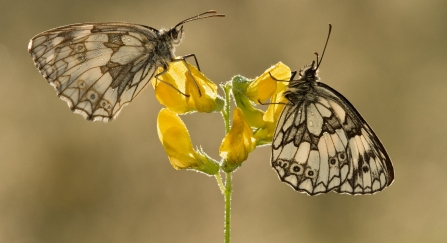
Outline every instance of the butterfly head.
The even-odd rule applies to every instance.
[[[186,19],[180,22],[175,26],[167,31],[167,33],[172,41],[173,45],[178,45],[181,41],[183,37],[183,24],[184,24],[191,21],[212,17],[223,17],[226,15],[220,14],[216,14],[218,13],[214,10],[210,10],[208,11],[200,14]]]
[[[320,66],[327,46],[330,35],[331,34],[332,26],[333,25],[329,24],[329,30],[328,34],[321,58],[317,52],[313,52],[316,56],[316,60],[312,61],[311,65],[307,65],[299,71],[299,81],[314,82],[319,81],[318,72]],[[293,75],[292,78],[293,80]]]
[[[313,61],[311,65],[307,65],[300,70],[299,73],[299,80],[301,81],[314,82],[319,80],[318,73],[318,66],[315,66],[315,61]]]

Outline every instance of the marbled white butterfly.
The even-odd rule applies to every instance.
[[[67,102],[72,111],[80,114],[88,120],[107,122],[118,115],[122,108],[137,96],[153,77],[156,78],[167,71],[169,64],[173,61],[184,61],[188,57],[194,57],[197,64],[196,56],[192,54],[177,58],[174,53],[175,47],[180,44],[183,36],[183,24],[190,21],[212,17],[224,17],[213,10],[206,12],[182,21],[172,28],[159,30],[143,25],[120,22],[74,24],[60,27],[46,31],[37,35],[30,40],[28,48],[36,66],[40,72],[55,89],[59,97]],[[163,69],[160,73],[155,74],[160,67]]]
[[[350,102],[341,94],[327,85],[320,82],[317,73],[327,45],[327,40],[321,59],[316,61],[300,70],[298,79],[294,80],[296,72],[293,72],[284,96],[289,101],[282,111],[276,127],[272,143],[272,152],[271,163],[282,181],[287,183],[296,190],[311,195],[315,195],[332,191],[354,195],[365,194],[372,194],[382,190],[394,181],[394,172],[391,160],[379,139],[368,124]]]

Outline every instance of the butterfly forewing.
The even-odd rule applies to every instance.
[[[356,194],[372,194],[382,190],[391,184],[394,179],[394,173],[391,161],[385,149],[373,131],[353,106],[339,93],[325,84],[319,82],[316,75],[313,80],[301,76],[299,80],[291,80],[286,97],[290,101],[284,108],[278,121],[272,143],[272,165],[278,173],[281,180],[287,183],[298,191],[313,195],[335,191],[341,193]]]
[[[69,106],[74,112],[82,114],[86,119],[107,121],[117,116],[121,109],[128,103],[133,100],[152,78],[157,67],[161,66],[163,59],[154,57],[153,49],[158,43],[158,31],[148,27],[132,24],[115,22],[117,23],[90,23],[69,25],[44,32],[34,37],[30,42],[28,48],[39,71],[56,90],[59,97],[67,102]]]

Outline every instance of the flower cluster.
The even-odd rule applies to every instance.
[[[166,107],[159,112],[158,119],[158,135],[172,165],[176,169],[189,169],[203,172],[209,175],[216,175],[220,171],[229,172],[233,171],[241,165],[243,161],[247,160],[249,154],[258,146],[266,145],[271,143],[277,120],[284,106],[285,101],[282,94],[287,86],[286,82],[279,81],[289,81],[291,72],[289,68],[283,64],[279,63],[269,68],[260,76],[253,80],[240,76],[236,76],[221,86],[225,94],[225,98],[219,97],[217,86],[193,66],[184,62],[173,62],[165,73],[152,81],[158,101]],[[215,160],[210,157],[201,149],[194,149],[188,130],[179,115],[195,112],[222,112],[227,130],[219,150],[220,160]],[[230,97],[233,97],[235,105],[231,128],[229,123],[230,103]],[[267,110],[263,111],[256,108],[256,104],[268,104]]]

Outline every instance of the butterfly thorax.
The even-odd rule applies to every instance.
[[[312,64],[312,66],[307,66],[299,71],[299,78],[295,80],[291,79],[286,91],[284,93],[284,97],[290,101],[291,103],[296,104],[300,103],[304,101],[314,101],[316,96],[315,86],[316,86],[319,79],[317,73],[317,69],[314,69]]]
[[[158,41],[154,49],[154,54],[161,58],[160,60],[166,65],[170,63],[175,57],[175,45],[176,47],[180,43],[183,36],[183,29],[177,30],[176,28],[172,28],[167,30],[165,29],[161,29],[159,33]]]

